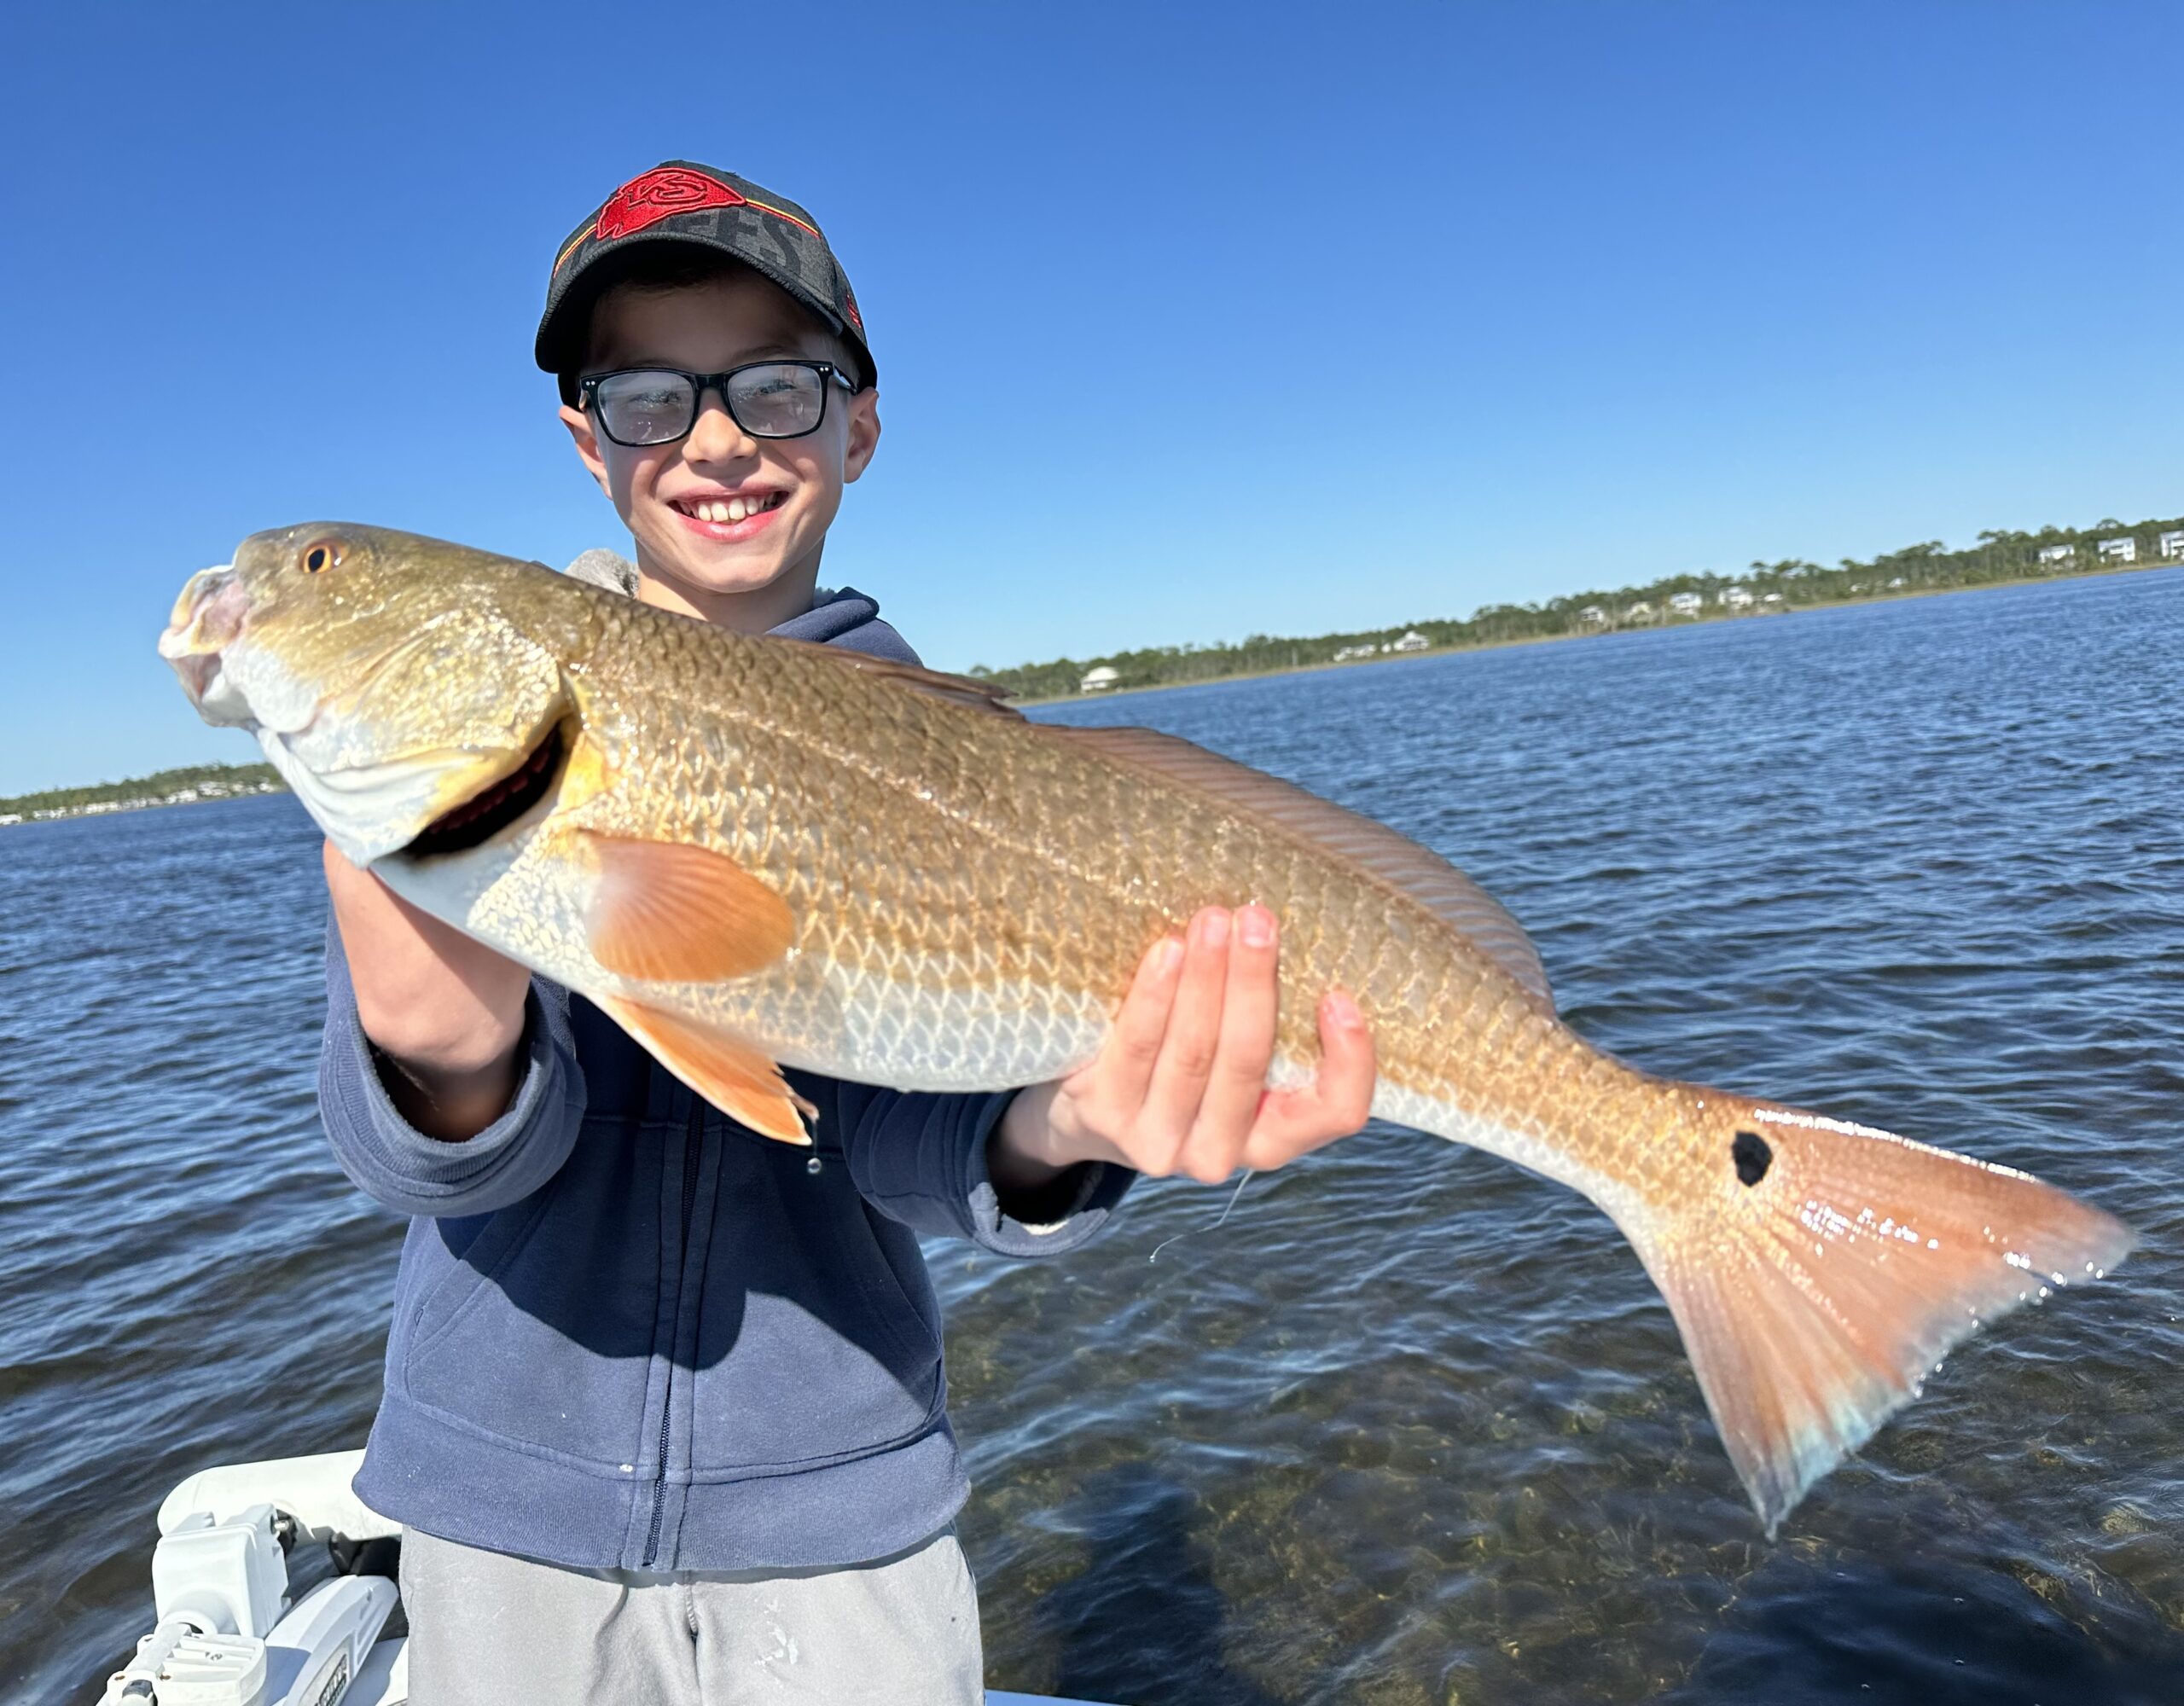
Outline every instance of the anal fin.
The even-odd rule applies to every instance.
[[[817,1108],[790,1089],[776,1063],[736,1036],[625,998],[601,995],[594,1001],[679,1079],[716,1107],[752,1130],[792,1145],[808,1146],[812,1142],[804,1121],[816,1117]]]

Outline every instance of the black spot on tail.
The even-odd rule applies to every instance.
[[[1740,1131],[1735,1135],[1731,1146],[1733,1162],[1740,1183],[1748,1187],[1758,1185],[1769,1171],[1773,1158],[1771,1147],[1763,1137],[1753,1132]]]

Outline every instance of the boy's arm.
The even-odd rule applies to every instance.
[[[530,976],[526,969],[402,900],[377,879],[355,867],[328,842],[322,853],[327,883],[364,1035],[380,1053],[386,1090],[397,1108],[421,1133],[455,1143],[475,1137],[505,1111],[514,1092]]]
[[[581,1128],[585,1097],[561,993],[519,966],[410,907],[328,846],[324,857],[335,929],[329,932],[327,1019],[320,1073],[320,1109],[339,1161],[357,1185],[386,1205],[408,1214],[441,1216],[483,1213],[518,1200],[542,1186],[565,1162]]]

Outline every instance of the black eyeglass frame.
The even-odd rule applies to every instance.
[[[653,448],[681,441],[695,428],[708,390],[718,394],[723,407],[741,430],[755,438],[779,441],[809,436],[824,425],[830,386],[838,385],[854,397],[863,388],[835,364],[824,361],[787,358],[747,363],[719,373],[702,374],[653,364],[583,376],[578,386],[579,397],[605,437],[624,448]],[[680,432],[667,438],[640,441],[622,439],[608,427],[596,394],[600,383],[630,374],[665,374],[680,377],[693,386],[689,421]],[[818,374],[822,380],[819,415],[810,427],[794,433],[768,433],[752,430],[737,414],[728,387],[729,380],[744,371],[784,367],[801,368]]]

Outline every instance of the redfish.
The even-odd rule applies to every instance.
[[[822,647],[731,634],[505,558],[380,529],[323,522],[258,534],[183,589],[160,646],[207,721],[247,728],[338,849],[421,908],[595,1001],[690,1087],[751,1129],[794,1143],[809,1138],[780,1065],[909,1089],[986,1091],[1054,1079],[1095,1056],[1147,947],[1207,904],[1263,903],[1281,921],[1281,999],[1274,1086],[1304,1082],[1316,1062],[1315,1005],[1330,986],[1353,993],[1378,1042],[1377,1117],[1486,1150],[1583,1192],[1621,1228],[1671,1309],[1727,1450],[1769,1534],[1811,1485],[1913,1396],[1947,1350],[1987,1319],[2117,1264],[2132,1241],[2118,1221],[2019,1172],[1774,1102],[1644,1074],[1598,1050],[1560,1022],[1539,955],[1512,916],[1441,857],[1374,822],[1178,740],[1139,729],[1071,729],[1026,722],[979,684]]]

